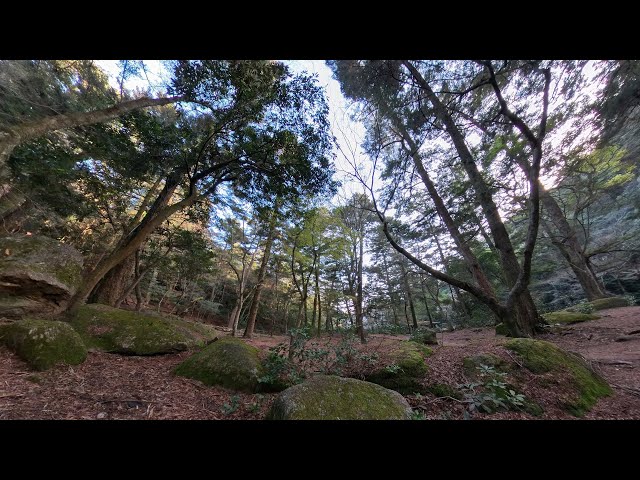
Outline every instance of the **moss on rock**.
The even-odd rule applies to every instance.
[[[604,379],[594,372],[582,358],[563,350],[547,341],[519,338],[506,342],[505,347],[518,353],[522,358],[524,367],[536,374],[551,372],[566,373],[572,388],[574,391],[570,398],[565,401],[564,406],[574,416],[582,416],[593,407],[599,398],[612,394],[612,390]]]
[[[231,337],[225,337],[213,343],[185,360],[174,369],[174,374],[198,380],[209,386],[218,385],[232,389],[252,393],[257,392],[260,388],[258,380],[264,373],[259,354],[259,350],[239,339]]]
[[[415,331],[411,334],[410,340],[421,344],[428,345],[437,345],[437,334],[436,330],[429,328],[420,328]]]
[[[369,374],[365,375],[365,379],[369,382],[375,383],[384,387],[395,390],[404,394],[419,392],[423,389],[419,381],[424,377],[428,370],[427,366],[424,359],[432,353],[430,348],[413,341],[404,341],[399,343],[389,354],[389,360]]]
[[[588,302],[593,306],[595,310],[600,310],[612,308],[616,308],[629,306],[629,302],[627,298],[621,297],[609,297],[590,301],[592,302]]]
[[[457,399],[461,399],[462,397],[461,393],[458,390],[451,386],[446,384],[435,383],[430,385],[425,388],[426,391],[438,397],[449,397]]]
[[[74,365],[80,364],[86,359],[87,349],[78,333],[69,325],[63,322],[35,319],[24,319],[13,324],[5,325],[0,330],[0,340],[9,348],[36,370],[45,370],[59,364]]]
[[[398,393],[375,384],[355,379],[332,376],[318,375],[300,384],[292,387],[280,393],[273,403],[266,419],[275,420],[401,420],[410,419],[412,411],[407,401]]]
[[[216,332],[212,327],[174,318],[169,318],[157,315],[113,308],[105,305],[95,304],[88,304],[80,307],[71,319],[71,324],[90,348],[96,348],[107,352],[138,355],[149,355],[169,353],[186,350],[190,348],[203,346],[209,341],[216,337]]]
[[[550,324],[570,324],[593,320],[600,318],[598,315],[582,313],[578,312],[560,311],[543,314],[544,319]]]

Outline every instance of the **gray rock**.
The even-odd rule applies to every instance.
[[[11,318],[18,318],[30,313],[47,314],[54,314],[62,311],[81,283],[83,260],[79,252],[69,245],[60,244],[57,240],[42,236],[15,235],[0,237],[0,316]]]

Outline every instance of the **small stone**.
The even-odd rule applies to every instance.
[[[102,420],[107,418],[107,413],[105,412],[99,412],[96,417],[98,420]]]

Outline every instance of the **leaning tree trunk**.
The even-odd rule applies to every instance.
[[[167,206],[170,199],[178,185],[179,181],[179,175],[173,175],[168,178],[162,191],[139,225],[121,242],[111,254],[103,258],[89,274],[83,279],[83,283],[69,303],[68,310],[73,311],[83,304],[100,280],[111,270],[133,254],[146,240],[150,234],[168,218],[176,212],[192,205],[199,198],[195,191],[188,197],[174,204]]]
[[[135,253],[125,259],[108,272],[92,292],[89,298],[90,303],[98,303],[118,307],[121,299],[129,289],[127,287],[132,284],[130,279],[134,276],[135,264]]]
[[[101,110],[53,115],[7,128],[0,134],[0,174],[5,173],[3,169],[15,147],[27,141],[32,140],[52,131],[105,122],[137,109],[153,106],[160,106],[179,101],[185,98],[180,97],[154,98],[145,97],[123,102]]]
[[[409,61],[402,61],[425,93],[427,98],[433,107],[435,115],[443,124],[460,158],[461,163],[474,189],[479,204],[488,223],[495,246],[498,251],[502,270],[509,288],[515,287],[519,280],[521,269],[507,230],[500,216],[498,208],[493,199],[490,187],[484,179],[476,164],[473,156],[466,144],[464,136],[453,120],[446,107],[435,93],[429,84],[415,67]],[[501,318],[512,336],[533,336],[537,326],[544,324],[544,320],[540,316],[528,290],[525,285],[523,292],[517,295],[510,295],[510,304],[503,311]]]
[[[579,242],[575,231],[567,220],[555,199],[540,185],[540,196],[543,207],[549,218],[549,222],[543,220],[543,226],[550,238],[552,243],[559,251],[570,267],[589,301],[609,296],[604,286],[594,274]]]

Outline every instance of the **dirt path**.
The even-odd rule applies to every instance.
[[[45,372],[34,372],[22,361],[4,347],[0,347],[0,419],[263,419],[275,394],[243,394],[216,387],[204,387],[201,383],[173,376],[171,370],[190,354],[186,352],[173,355],[146,357],[122,356],[91,351],[86,362],[76,367],[57,367]],[[549,340],[568,350],[582,354],[613,386],[615,395],[601,400],[585,418],[594,419],[640,419],[640,306],[601,311],[601,319],[564,327],[560,333],[541,335],[541,339]],[[438,335],[439,344],[427,361],[430,369],[424,382],[429,384],[442,383],[454,385],[468,381],[461,370],[462,358],[475,353],[489,352],[504,355],[505,350],[498,347],[505,337],[495,337],[491,328],[462,330]],[[428,403],[427,418],[462,418],[464,407],[458,402],[433,396],[425,399],[407,397],[413,405]],[[382,354],[397,341],[404,340],[408,336],[371,335],[367,346],[356,345],[358,349]],[[288,340],[285,336],[257,335],[248,342],[264,350]],[[574,418],[553,405],[552,399],[539,398],[545,409],[544,419]],[[480,418],[533,418],[529,414],[506,412],[484,416]],[[325,337],[317,341],[320,345],[336,345],[341,339],[336,335],[330,339]],[[528,391],[525,386],[525,394],[544,395],[542,391]]]

